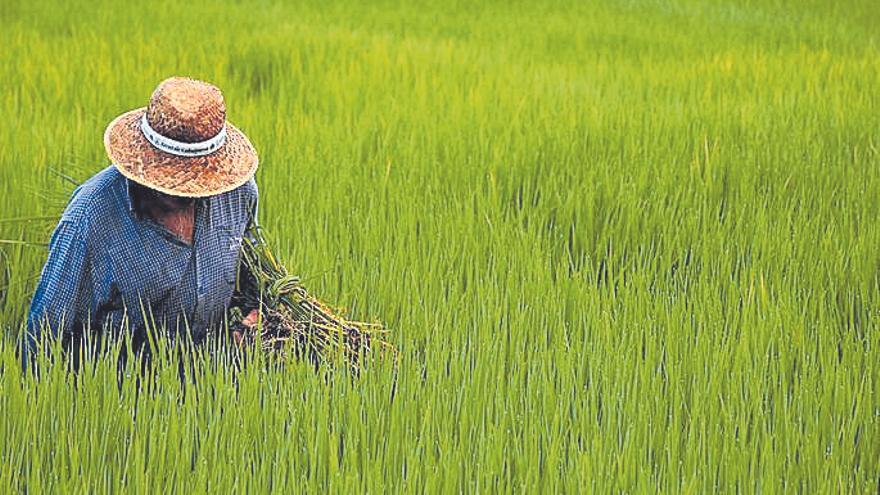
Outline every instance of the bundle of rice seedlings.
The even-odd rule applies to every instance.
[[[387,330],[380,324],[348,320],[341,311],[330,306],[308,293],[298,277],[291,275],[273,254],[260,229],[255,229],[243,242],[236,297],[238,306],[259,308],[260,320],[256,326],[243,325],[243,312],[236,308],[231,311],[231,330],[243,336],[244,344],[257,344],[266,352],[308,360],[316,365],[325,364],[332,366],[340,358],[355,371],[360,371],[360,358],[377,351],[395,353],[395,349],[387,340]]]

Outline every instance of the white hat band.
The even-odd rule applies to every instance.
[[[141,119],[141,130],[146,139],[156,148],[164,152],[178,156],[185,157],[195,157],[208,155],[220,149],[225,143],[227,136],[225,124],[217,135],[205,141],[190,143],[178,141],[167,137],[160,134],[152,128],[148,122],[146,112]]]

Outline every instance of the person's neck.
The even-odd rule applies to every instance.
[[[144,213],[153,220],[158,222],[164,219],[190,215],[194,213],[194,203],[178,208],[170,209],[155,205],[150,204],[146,205]]]
[[[153,207],[148,208],[150,217],[157,223],[163,226],[186,244],[193,245],[194,229],[195,205],[194,203],[182,208],[171,210]]]
[[[192,200],[183,200],[171,197],[137,186],[132,191],[133,201],[136,213],[164,227],[185,243],[192,245],[194,234],[195,208],[196,202]]]

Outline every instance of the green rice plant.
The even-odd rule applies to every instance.
[[[0,248],[0,308],[4,305],[6,300],[6,296],[10,279],[10,273],[12,268],[9,264],[8,257],[3,248]]]

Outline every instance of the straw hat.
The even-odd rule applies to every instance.
[[[153,92],[148,106],[124,113],[109,123],[104,135],[104,143],[108,156],[123,175],[137,183],[166,194],[185,197],[206,197],[233,190],[252,178],[258,166],[258,156],[253,146],[244,134],[227,121],[224,99],[219,89],[208,83],[187,78],[175,77],[162,81]]]

